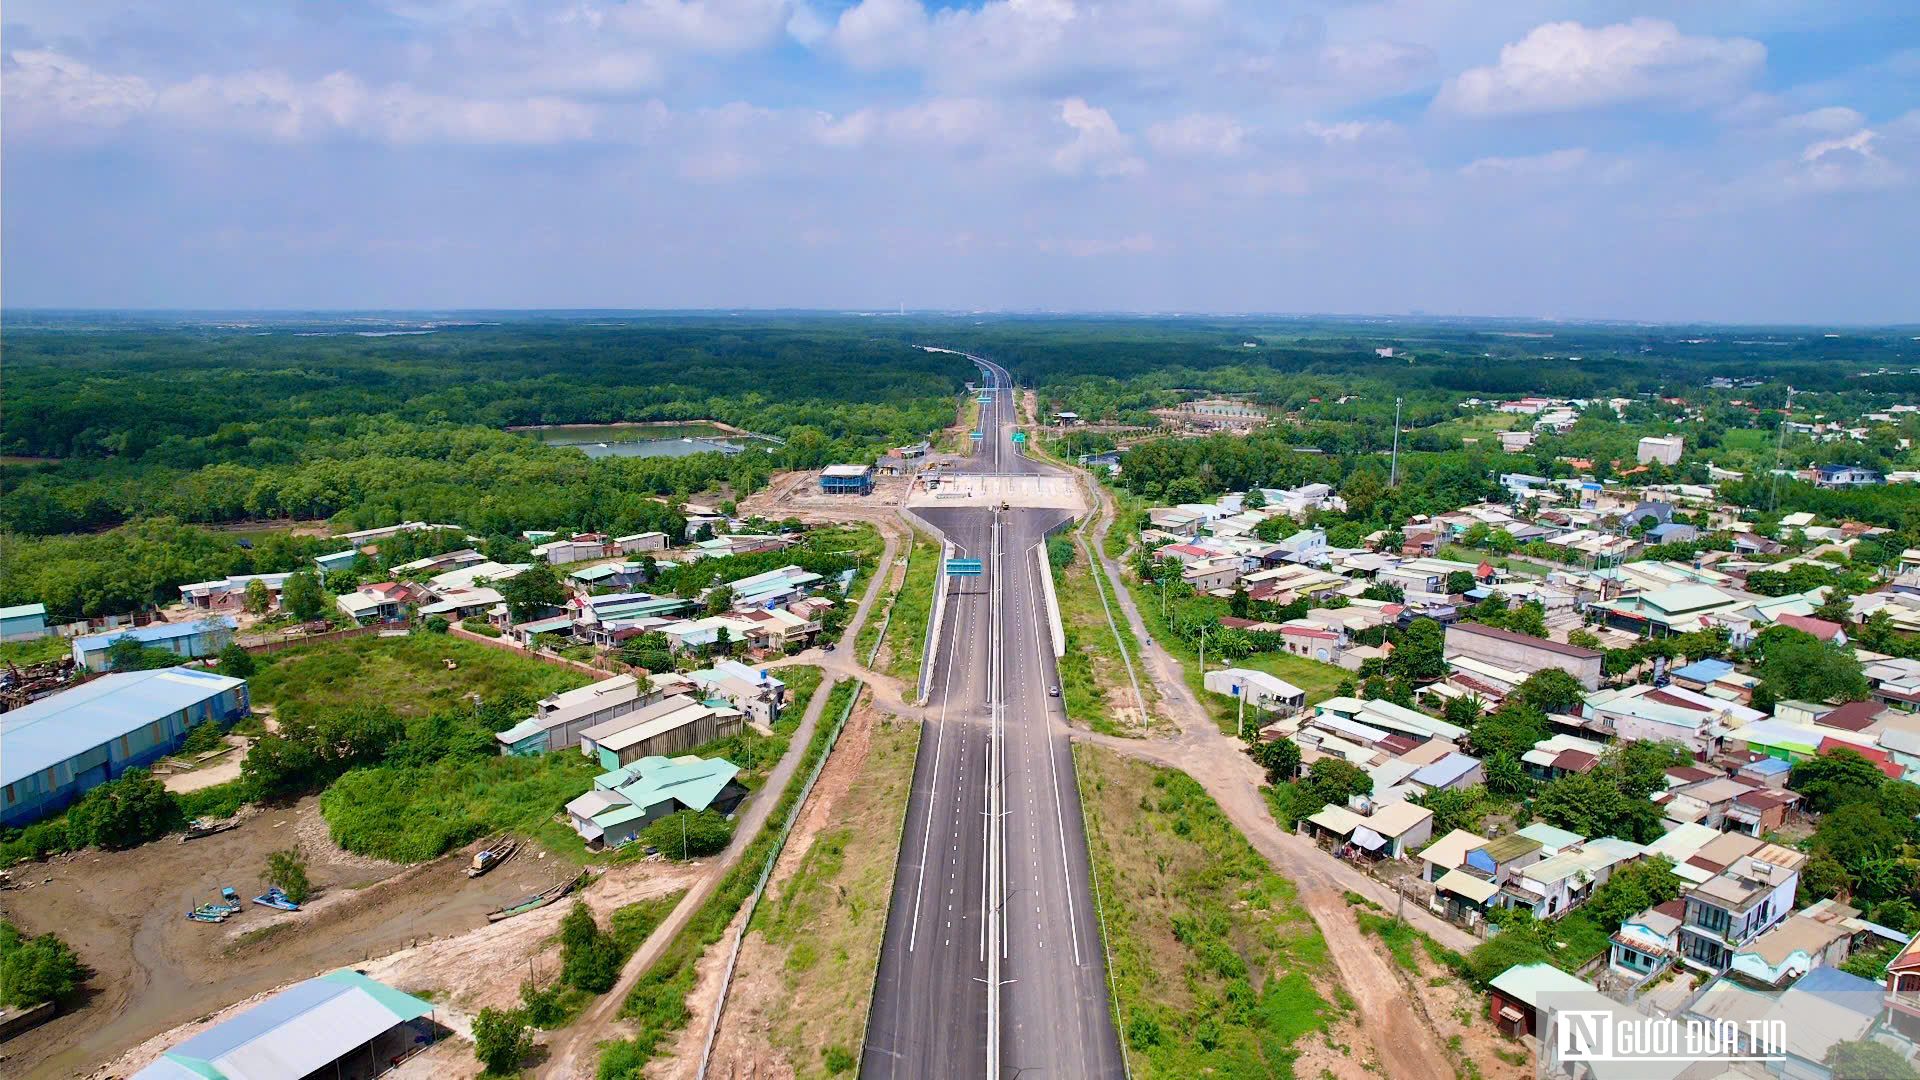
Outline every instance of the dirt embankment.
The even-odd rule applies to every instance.
[[[94,1074],[93,1066],[147,1039],[273,988],[426,940],[485,926],[485,913],[575,870],[557,859],[522,856],[476,882],[464,877],[465,852],[411,868],[344,853],[329,841],[315,798],[288,807],[251,812],[235,830],[184,843],[174,836],[124,852],[84,852],[14,869],[14,879],[30,887],[0,894],[0,913],[29,933],[58,932],[92,971],[84,1000],[74,1009],[0,1047],[0,1074],[47,1078]],[[245,902],[262,891],[268,853],[292,847],[302,850],[317,895],[300,913],[286,913]],[[223,885],[238,890],[244,909],[225,923],[207,924],[185,919],[187,909],[216,898]]]
[[[753,930],[745,937],[710,1063],[709,1076],[775,1080],[824,1074],[824,1052],[830,1045],[857,1055],[884,921],[917,738],[914,726],[884,720],[869,704],[857,708],[819,779],[776,866]],[[672,1053],[656,1061],[647,1072],[655,1080],[686,1080],[694,1076],[707,1031],[730,936],[702,958],[699,983],[689,1005],[694,1015]]]

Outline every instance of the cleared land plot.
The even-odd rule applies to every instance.
[[[595,680],[583,672],[551,665],[501,649],[438,634],[420,633],[397,638],[365,637],[301,647],[259,657],[259,668],[248,683],[252,700],[269,704],[282,721],[298,720],[306,710],[364,705],[388,707],[404,716],[427,715],[444,708],[466,705],[474,694],[487,705],[515,698],[529,704],[549,694],[585,685]]]
[[[1117,1022],[1137,1077],[1292,1077],[1295,1058],[1311,1047],[1306,1037],[1330,1031],[1342,1011],[1320,993],[1333,976],[1327,946],[1292,884],[1277,874],[1234,828],[1200,785],[1183,773],[1128,760],[1098,747],[1080,745],[1075,752],[1111,965]]]

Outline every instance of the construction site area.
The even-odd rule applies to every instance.
[[[520,978],[502,979],[501,972],[554,970],[558,961],[545,955],[566,904],[554,904],[492,923],[487,916],[580,876],[581,866],[527,845],[484,877],[466,876],[477,844],[412,867],[353,855],[333,845],[315,797],[282,808],[248,808],[235,828],[190,841],[170,839],[119,852],[83,851],[13,871],[13,888],[0,893],[0,915],[30,934],[58,931],[93,973],[86,1002],[5,1043],[0,1073],[24,1077],[126,1076],[201,1026],[288,984],[337,968],[354,967],[407,992],[428,992],[445,1010],[441,1021],[460,1033],[478,1008],[517,1001]],[[608,910],[685,887],[698,865],[638,863],[611,869],[578,893],[597,910]],[[314,897],[294,913],[245,901],[261,891],[269,853],[293,848],[305,856]],[[242,896],[241,910],[219,923],[191,920],[186,912],[218,900],[224,887]],[[473,1061],[469,1047],[447,1059],[463,1068]],[[451,1064],[420,1075],[449,1075]]]

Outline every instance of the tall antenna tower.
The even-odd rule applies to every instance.
[[[1777,504],[1780,464],[1784,446],[1784,440],[1787,429],[1786,425],[1791,415],[1791,403],[1796,390],[1789,385],[1786,405],[1781,418],[1771,479],[1770,511],[1777,510]]]
[[[1390,488],[1397,486],[1397,458],[1401,421],[1401,409],[1402,399],[1396,396],[1396,406],[1390,474]]]

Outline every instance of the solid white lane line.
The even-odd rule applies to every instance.
[[[923,896],[927,854],[933,817],[932,808],[937,791],[943,747],[945,719],[951,687],[952,657],[954,650],[949,643],[946,660],[946,674],[943,681],[941,710],[936,729],[936,755],[933,767],[933,786],[929,789],[927,820],[923,836],[922,857],[916,888],[915,909],[910,931],[909,952],[913,952],[917,943],[917,929]]]

